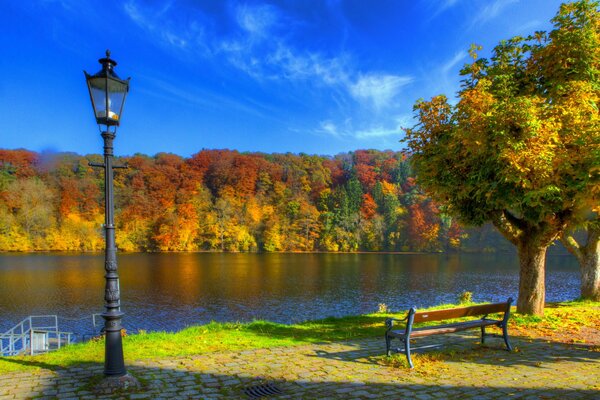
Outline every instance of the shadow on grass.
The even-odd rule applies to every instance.
[[[43,362],[31,360],[27,360],[22,358],[8,357],[1,357],[0,360],[4,362],[16,364],[27,367],[34,367],[54,371],[60,370],[65,368],[59,366]]]
[[[345,340],[362,337],[370,337],[382,335],[385,330],[385,315],[363,315],[357,316],[334,318],[334,317],[292,325],[279,324],[267,321],[255,321],[244,326],[244,330],[252,332],[256,334],[279,339],[293,339],[312,342],[324,342]]]

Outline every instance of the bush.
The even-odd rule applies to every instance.
[[[469,291],[464,291],[463,293],[458,296],[458,303],[460,304],[464,304],[471,303],[472,301],[472,299],[473,293]]]

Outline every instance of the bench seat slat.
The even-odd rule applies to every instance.
[[[481,319],[477,320],[474,320],[462,322],[447,324],[432,326],[428,326],[417,328],[413,328],[410,337],[421,337],[440,334],[452,333],[484,326],[500,325],[503,322],[501,320],[485,319]],[[405,330],[392,330],[387,334],[396,337],[401,337],[405,336]]]
[[[456,318],[481,315],[485,314],[502,313],[506,311],[506,303],[495,303],[491,304],[484,304],[467,307],[450,309],[436,310],[415,313],[414,318],[414,323],[429,321],[438,321]]]

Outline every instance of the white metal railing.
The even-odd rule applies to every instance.
[[[60,348],[71,343],[72,333],[59,331],[58,326],[58,319],[57,315],[47,315],[43,316],[29,316],[11,329],[0,335],[0,355],[5,356],[9,356],[28,353],[32,355]]]

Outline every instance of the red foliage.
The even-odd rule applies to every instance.
[[[78,189],[78,181],[72,178],[62,177],[59,182],[60,194],[59,213],[61,217],[64,217],[76,210],[78,208],[79,200],[81,196]]]
[[[373,218],[375,216],[377,208],[377,205],[372,196],[368,193],[367,193],[363,195],[363,202],[360,210],[361,214],[365,219],[369,220]]]
[[[398,166],[398,160],[392,157],[383,161],[383,163],[381,169],[380,180],[384,180],[389,182],[393,182],[393,172]]]
[[[35,167],[39,161],[39,154],[34,152],[22,149],[16,150],[6,150],[0,149],[0,168],[7,168],[14,167],[14,172],[17,178],[24,178],[31,177],[36,175],[36,171]]]
[[[357,178],[365,189],[370,192],[374,187],[377,182],[377,174],[374,167],[369,165],[363,164],[358,164],[355,166]]]
[[[340,186],[344,184],[348,179],[346,171],[343,168],[342,161],[338,159],[327,159],[322,162],[324,167],[330,170],[331,177],[333,186]]]

